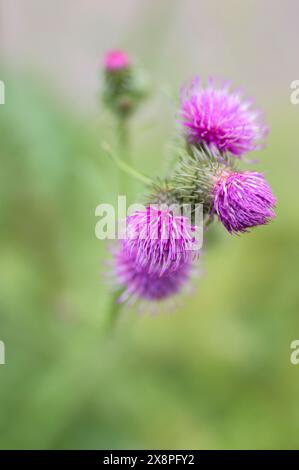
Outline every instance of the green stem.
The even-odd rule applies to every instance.
[[[119,155],[121,156],[121,160],[125,166],[130,166],[131,157],[130,154],[129,131],[128,126],[128,121],[126,117],[120,116],[118,120],[118,127],[117,129],[118,137]],[[119,186],[121,195],[125,195],[128,199],[130,191],[130,188],[132,188],[124,174],[119,173],[120,184]]]
[[[130,166],[129,132],[127,118],[122,116],[118,120],[117,134],[120,159],[110,151],[113,159],[117,162],[119,169],[124,171],[119,171],[119,189],[120,195],[125,195],[128,201],[130,189],[132,186],[128,180],[128,173],[135,171]],[[121,309],[121,305],[118,301],[120,294],[119,290],[111,296],[109,309],[107,313],[107,324],[106,326],[108,334],[114,331]]]
[[[120,182],[119,189],[121,195],[124,195],[128,198],[130,192],[132,192],[132,181],[128,180],[128,176],[132,177],[141,181],[142,183],[147,185],[151,183],[151,180],[130,166],[130,160],[128,122],[125,117],[120,117],[118,121],[118,142],[120,159],[112,150],[110,146],[106,143],[103,144],[103,148],[118,166],[121,171],[119,175]],[[111,302],[107,314],[107,319],[106,328],[107,333],[111,333],[114,329],[122,307],[118,300],[121,292],[117,291],[111,298]]]
[[[111,297],[110,302],[109,308],[108,306],[107,317],[105,327],[106,332],[109,334],[113,331],[114,331],[122,306],[118,301],[118,299],[120,295],[120,291],[116,291]]]
[[[126,163],[115,154],[112,150],[108,143],[104,142],[102,146],[103,150],[110,156],[120,169],[128,175],[138,180],[144,184],[148,185],[151,183],[151,179],[142,174]]]
[[[118,120],[118,139],[120,147],[124,149],[127,157],[128,159],[129,157],[128,151],[129,147],[129,138],[128,121],[126,117],[121,116]]]

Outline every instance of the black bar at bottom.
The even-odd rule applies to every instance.
[[[200,465],[204,468],[209,468],[213,464],[232,464],[236,463],[241,464],[270,462],[274,457],[276,463],[282,463],[294,456],[292,451],[285,451],[281,452],[268,450],[236,450],[138,450],[71,450],[67,451],[49,450],[42,451],[24,450],[15,451],[9,450],[0,451],[0,468],[7,468],[11,464],[19,465],[30,464],[40,464],[45,463],[50,464],[69,463],[75,463],[83,468],[90,468],[118,466],[126,468],[135,468],[144,465],[149,467],[154,466]]]

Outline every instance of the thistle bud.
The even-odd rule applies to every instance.
[[[129,67],[129,58],[126,52],[119,50],[112,50],[114,51],[109,51],[106,55],[104,59],[104,67],[106,71],[113,72],[119,71],[125,69]]]
[[[141,100],[145,97],[146,93],[145,86],[141,82],[137,72],[132,64],[130,59],[126,52],[119,50],[114,50],[107,53],[104,59],[103,65],[104,71],[104,79],[103,100],[107,107],[120,117],[126,117],[132,114]]]

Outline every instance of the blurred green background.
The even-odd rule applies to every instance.
[[[0,107],[0,251],[0,338],[6,345],[6,365],[0,366],[0,448],[60,448],[64,449],[107,448],[213,449],[232,448],[299,448],[299,366],[290,365],[290,342],[299,338],[299,301],[298,138],[299,106],[290,105],[290,82],[298,78],[299,68],[294,49],[298,35],[298,2],[258,1],[128,1],[120,2],[72,1],[1,0],[1,78],[6,84],[6,104]],[[103,139],[113,142],[113,120],[98,103],[99,65],[105,50],[115,46],[126,48],[147,72],[152,84],[153,96],[131,121],[132,157],[137,168],[152,176],[166,171],[177,129],[174,116],[179,85],[194,74],[223,76],[252,95],[264,110],[271,129],[267,149],[254,155],[259,161],[255,168],[265,173],[278,199],[276,222],[239,237],[228,236],[221,227],[214,227],[205,243],[204,276],[196,282],[194,294],[182,297],[175,312],[143,316],[126,307],[113,334],[103,334],[110,298],[103,275],[107,246],[95,238],[95,207],[102,202],[115,202],[118,191],[116,170],[100,149]],[[143,190],[140,186],[131,197],[139,200]]]

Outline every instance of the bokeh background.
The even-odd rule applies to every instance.
[[[110,0],[0,0],[0,78],[6,85],[6,104],[0,107],[0,338],[6,345],[6,366],[0,366],[0,448],[86,449],[143,448],[178,449],[299,448],[299,366],[290,365],[290,341],[299,338],[299,299],[298,140],[299,106],[290,104],[290,83],[299,76],[297,45],[299,6],[297,0],[208,0]],[[265,173],[278,199],[276,222],[239,237],[228,236],[221,227],[214,227],[205,243],[204,277],[195,283],[195,294],[181,298],[176,312],[142,316],[132,309],[124,309],[114,332],[106,336],[104,327],[110,300],[103,274],[107,246],[95,238],[95,207],[102,202],[115,202],[118,191],[116,170],[101,150],[102,140],[113,142],[113,120],[99,102],[101,60],[107,48],[124,47],[147,73],[153,95],[131,122],[132,158],[137,169],[151,175],[164,174],[177,130],[174,117],[179,86],[194,75],[226,77],[242,88],[264,109],[271,130],[266,150],[253,155],[260,160],[256,167]],[[143,189],[137,187],[131,197],[137,200]]]

